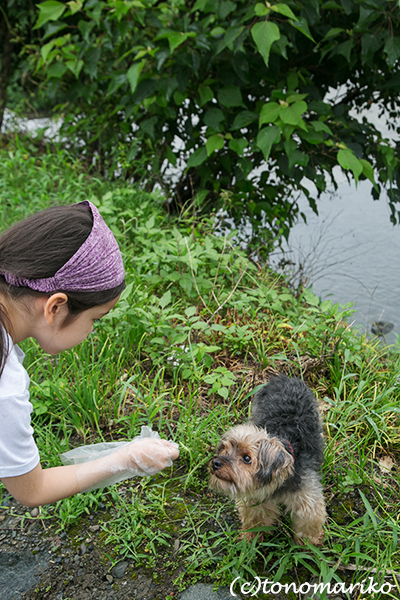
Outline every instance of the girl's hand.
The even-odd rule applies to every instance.
[[[153,475],[167,467],[171,467],[172,461],[179,457],[179,447],[175,442],[154,438],[146,438],[137,440],[120,449],[111,455],[115,461],[115,466],[116,470],[125,470],[134,474],[138,469],[147,475]]]

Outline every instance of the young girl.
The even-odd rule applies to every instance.
[[[177,444],[164,440],[151,438],[136,441],[121,448],[106,457],[82,464],[42,469],[30,422],[32,406],[29,400],[29,378],[22,365],[24,354],[16,344],[32,336],[45,351],[53,355],[80,343],[92,332],[94,322],[104,316],[115,306],[125,285],[122,259],[116,240],[93,203],[86,201],[70,206],[57,206],[42,211],[16,224],[0,236],[0,479],[16,500],[27,506],[37,506],[56,501],[79,492],[98,487],[111,476],[129,477],[133,474],[153,474],[172,464],[179,454]]]

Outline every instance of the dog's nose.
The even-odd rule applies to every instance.
[[[214,471],[216,471],[220,468],[222,467],[223,463],[220,459],[216,458],[212,459],[212,467]]]

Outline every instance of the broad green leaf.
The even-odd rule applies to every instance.
[[[171,292],[169,289],[168,291],[164,293],[164,294],[159,300],[159,305],[162,307],[160,308],[165,308],[171,301]]]
[[[44,40],[53,36],[61,31],[67,27],[67,23],[66,23],[62,21],[58,20],[56,21],[48,22],[45,27],[45,33],[43,37],[43,41]]]
[[[207,158],[207,151],[206,147],[203,147],[196,149],[190,156],[188,160],[187,164],[187,168],[194,167],[201,165]]]
[[[97,67],[101,54],[101,49],[98,47],[90,47],[86,53],[86,62],[85,71],[89,74],[92,79],[96,78],[97,74]]]
[[[344,31],[346,31],[342,28],[335,27],[335,28],[330,29],[323,39],[323,41],[333,37],[335,37]]]
[[[210,33],[210,34],[212,37],[216,37],[220,36],[225,33],[226,30],[220,26],[216,26]]]
[[[45,62],[51,50],[54,46],[54,42],[52,41],[50,41],[42,47],[40,52],[42,57]]]
[[[361,45],[362,49],[361,53],[361,57],[363,64],[369,60],[374,58],[375,53],[379,50],[379,54],[381,54],[381,42],[377,39],[376,35],[374,35],[367,33],[362,36],[361,41]]]
[[[229,27],[226,31],[223,39],[219,43],[217,49],[216,54],[218,54],[225,48],[233,43],[237,37],[241,34],[244,29],[244,26],[236,26],[232,27]]]
[[[209,1],[210,0],[197,0],[194,6],[191,11],[192,12],[199,10],[203,11],[205,8]]]
[[[337,53],[344,56],[349,64],[352,50],[354,45],[353,39],[350,39],[345,42],[341,43],[337,48]]]
[[[206,86],[202,84],[200,84],[198,88],[198,90],[200,97],[200,106],[202,106],[213,99],[214,95],[212,89],[208,86]]]
[[[310,289],[305,288],[303,292],[303,296],[306,302],[311,305],[313,306],[317,306],[320,304],[320,300],[318,296],[314,294]]]
[[[305,18],[303,17],[299,17],[301,18],[296,18],[296,20],[292,22],[291,23],[292,26],[300,31],[304,35],[312,41],[315,42],[315,41],[311,34],[309,30],[308,24]]]
[[[175,91],[173,95],[174,101],[177,106],[181,106],[183,104],[187,97],[187,94],[182,94],[181,92],[177,91]]]
[[[78,22],[78,28],[81,32],[84,40],[89,44],[90,40],[89,36],[91,32],[95,26],[95,22],[91,20],[92,21],[86,21],[82,19]]]
[[[225,387],[220,387],[217,391],[217,393],[225,399],[227,399],[229,392],[227,388]]]
[[[221,122],[224,121],[225,117],[224,113],[220,109],[216,108],[212,108],[212,109],[207,110],[204,116],[204,122],[207,126],[211,127],[216,130],[218,130]]]
[[[352,171],[356,182],[357,183],[360,175],[363,171],[363,165],[359,159],[355,155],[351,150],[347,149],[340,149],[337,156],[338,162],[343,169]]]
[[[67,8],[67,6],[55,0],[48,0],[38,5],[39,11],[39,15],[38,19],[35,24],[33,29],[39,28],[49,21],[55,21],[61,17]]]
[[[170,48],[171,53],[173,53],[176,48],[186,41],[186,40],[189,36],[189,34],[187,33],[175,32],[170,32],[167,37],[169,42]]]
[[[68,69],[66,65],[60,61],[59,61],[55,63],[54,63],[48,68],[47,73],[48,77],[60,78],[61,77],[66,73]]]
[[[279,142],[281,138],[281,131],[279,127],[275,125],[272,125],[261,130],[258,134],[256,142],[257,146],[261,149],[267,162],[271,151],[272,145]]]
[[[128,70],[126,75],[129,83],[130,85],[131,91],[133,94],[136,90],[140,74],[145,64],[145,60],[142,60],[140,63],[136,62],[132,64],[130,68]]]
[[[376,183],[374,174],[374,170],[372,166],[368,161],[364,159],[360,159],[359,163],[360,162],[363,168],[363,173],[376,187]]]
[[[219,17],[222,19],[226,19],[227,16],[237,8],[237,4],[234,2],[230,0],[222,0],[224,1],[218,3],[218,7]]]
[[[278,27],[276,24],[269,21],[265,21],[257,23],[252,27],[251,32],[253,38],[258,50],[262,56],[267,67],[268,66],[270,50],[272,45],[274,41],[279,40],[280,36],[280,32]]]
[[[289,159],[289,169],[290,169],[295,165],[297,164],[304,167],[308,164],[309,160],[309,156],[303,152],[297,149],[290,154]]]
[[[388,59],[388,63],[390,67],[393,67],[396,62],[400,56],[400,37],[389,37],[386,42],[384,47],[384,51],[387,55]]]
[[[262,17],[267,15],[270,11],[270,10],[265,4],[257,3],[254,8],[254,11],[256,15]]]
[[[151,117],[151,118],[141,121],[140,125],[140,129],[146,133],[152,138],[154,138],[154,126],[159,118],[156,116]]]
[[[247,127],[250,124],[256,120],[257,120],[257,116],[256,114],[246,110],[239,113],[235,118],[232,126],[231,129],[233,131]]]
[[[223,136],[219,134],[216,134],[207,139],[206,146],[207,151],[207,155],[210,156],[215,150],[219,150],[223,148],[225,142]]]
[[[65,63],[68,69],[74,74],[77,79],[84,64],[83,60],[70,60]]]
[[[112,75],[107,92],[107,95],[112,95],[120,87],[127,82],[127,74],[125,73],[120,73],[116,72],[116,73]]]
[[[308,94],[306,94],[292,93],[286,97],[286,102],[289,104],[291,104],[295,102],[298,102],[307,98]]]
[[[282,108],[279,115],[280,119],[285,123],[290,125],[301,126],[303,122],[301,117],[303,113],[308,109],[307,105],[304,101],[300,101],[293,104],[289,106]]]
[[[78,1],[70,0],[67,4],[70,10],[72,15],[82,9],[83,4],[82,0],[76,0]]]
[[[297,149],[297,144],[296,142],[292,137],[284,142],[284,148],[286,153],[288,157]]]
[[[282,109],[282,107],[279,103],[269,102],[263,106],[260,113],[259,124],[260,128],[264,123],[271,123],[275,122],[279,115]]]
[[[232,86],[227,86],[222,88],[218,93],[218,101],[224,106],[228,108],[233,107],[240,106],[244,106],[240,89],[236,86],[230,85]]]
[[[240,156],[243,154],[245,148],[249,145],[247,140],[243,138],[239,139],[232,138],[229,142],[229,148],[235,152]]]
[[[323,131],[329,134],[330,135],[334,135],[328,125],[322,121],[312,121],[311,124],[314,129],[314,130],[318,132]]]
[[[288,5],[281,3],[276,5],[271,6],[272,10],[295,21],[299,20],[298,19]]]

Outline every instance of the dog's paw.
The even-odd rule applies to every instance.
[[[257,542],[262,542],[264,538],[263,533],[259,532],[243,531],[239,533],[238,540],[242,540],[244,539],[248,542],[252,542],[256,537],[258,538]]]
[[[296,534],[294,534],[294,540],[296,544],[300,545],[304,545],[306,541],[307,541],[315,546],[319,546],[323,544],[324,540],[324,531],[322,531],[316,534],[317,535],[310,536],[302,532],[300,532]]]

